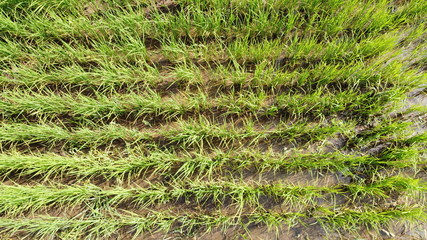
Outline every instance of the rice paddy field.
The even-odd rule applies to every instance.
[[[427,1],[339,0],[167,0],[160,1],[107,0],[0,0],[0,239],[427,239],[427,160],[426,156],[427,72]]]

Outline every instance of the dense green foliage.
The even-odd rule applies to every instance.
[[[229,238],[264,238],[294,239],[318,236],[334,239],[349,236],[377,238],[402,234],[403,226],[421,223],[427,219],[426,199],[425,116],[427,109],[423,102],[426,82],[427,20],[427,1],[295,0],[170,0],[166,1],[100,0],[89,1],[73,0],[0,0],[0,239],[98,239],[201,238],[218,238],[217,231]],[[273,235],[256,236],[257,228],[269,230]]]

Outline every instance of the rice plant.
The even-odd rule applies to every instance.
[[[425,140],[426,28],[427,2],[418,0],[403,1],[271,0],[207,0],[131,1],[31,0],[25,1],[3,0],[0,6],[0,239],[145,239],[154,238],[177,239],[245,238],[250,239],[381,238],[385,235],[412,239],[411,233],[403,229],[425,222],[426,167]]]

